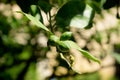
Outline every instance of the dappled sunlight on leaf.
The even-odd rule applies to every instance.
[[[94,16],[94,12],[92,8],[88,5],[86,5],[86,7],[83,13],[84,14],[79,14],[74,16],[71,20],[70,25],[71,27],[84,28],[88,26],[91,22],[91,20],[92,20]]]

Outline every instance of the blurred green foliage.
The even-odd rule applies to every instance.
[[[47,33],[37,27],[30,24],[29,23],[29,22],[23,15],[22,18],[18,19],[12,14],[8,16],[5,16],[0,10],[0,80],[36,80],[36,63],[38,58],[42,59],[46,58],[46,52],[49,50],[48,47],[44,46],[38,44],[37,39],[39,34],[42,33],[46,36],[48,35]],[[56,23],[55,30],[60,30],[61,32],[65,32],[67,29],[69,32],[69,27],[68,27],[72,18],[77,14],[83,15],[85,8],[86,4],[87,4],[96,12],[100,14],[102,9],[108,9],[115,6],[116,5],[118,5],[119,0],[106,0],[106,3],[105,0],[84,0],[86,1],[81,0],[34,0],[1,0],[0,3],[9,4],[11,5],[16,4],[21,8],[23,12],[29,13],[34,16],[36,16],[43,24],[43,17],[42,17],[40,9],[44,11],[47,16],[48,14],[52,8],[53,7],[59,7],[59,11],[58,12],[56,17],[55,15]],[[68,76],[58,77],[54,77],[50,79],[57,80],[99,80],[100,78],[101,77],[97,74],[99,73],[90,73],[92,74],[74,75]],[[91,28],[93,23],[92,20],[94,16],[93,14],[92,16],[88,18],[89,22],[88,20],[87,28]],[[94,38],[99,44],[101,41],[101,35],[102,34],[98,33],[96,35],[91,38]],[[118,62],[119,62],[119,54],[114,54],[115,57]],[[114,48],[117,50],[119,50],[119,46],[118,46]],[[79,19],[82,20],[87,20],[85,19],[80,17]],[[22,44],[22,41],[19,39],[23,39],[24,40]],[[60,65],[67,65],[64,63]],[[35,6],[30,6],[32,5],[37,5]],[[17,34],[21,34],[21,36],[19,35]],[[87,27],[85,26],[84,26],[82,27]],[[80,6],[79,4],[80,2]]]

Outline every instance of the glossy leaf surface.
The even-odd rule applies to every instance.
[[[69,26],[71,20],[74,16],[78,14],[82,14],[85,8],[85,4],[84,1],[80,0],[78,1],[74,0],[76,1],[70,1],[63,5],[59,10],[56,16],[56,21],[57,25],[64,28],[64,27]],[[70,7],[71,7],[71,8],[70,9]]]
[[[66,4],[61,7],[56,16],[56,22],[58,26],[64,28],[68,26],[72,27],[83,28],[84,28],[91,24],[92,20],[94,17],[94,11],[91,6],[88,5],[85,1],[81,0],[72,0],[66,3]]]
[[[70,40],[72,37],[72,32],[65,32],[61,35],[60,40]]]
[[[95,13],[93,9],[88,5],[86,5],[86,7],[83,13],[84,14],[79,14],[75,16],[71,19],[70,26],[72,27],[83,28],[87,27],[91,27],[89,24],[91,23],[93,18],[94,18],[94,13]]]

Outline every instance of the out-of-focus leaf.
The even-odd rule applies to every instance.
[[[28,13],[30,9],[30,5],[36,4],[38,0],[15,0],[22,10],[23,12]]]
[[[86,3],[92,7],[96,12],[100,14],[101,12],[101,10],[100,3],[96,1],[92,0],[87,0],[87,2]]]
[[[11,28],[10,23],[6,20],[8,20],[7,17],[6,17],[2,14],[0,12],[0,32],[2,32],[4,34],[8,34]]]
[[[25,76],[25,79],[23,80],[37,80],[36,77],[37,77],[36,74],[36,67],[35,63],[31,63]]]
[[[5,35],[4,35],[0,38],[2,38],[4,45],[8,46],[13,45],[11,46],[16,45],[16,41],[15,40],[14,41],[12,37]]]
[[[102,39],[103,39],[102,35],[103,34],[97,31],[95,35],[93,36],[94,40],[95,40],[99,43],[101,43]]]
[[[103,9],[108,9],[113,7],[116,6],[117,3],[120,3],[118,1],[120,0],[106,0],[106,1],[103,6],[105,8]]]
[[[95,73],[90,73],[86,74],[76,75],[74,78],[74,80],[101,80],[101,77],[98,72],[93,72]]]
[[[31,48],[25,48],[22,53],[18,55],[18,58],[22,60],[28,60],[31,56]]]
[[[67,2],[71,0],[56,0],[59,6],[61,6]]]
[[[46,13],[50,11],[52,7],[52,5],[48,2],[50,1],[43,0],[39,0],[38,3],[38,7],[39,5],[41,9]]]
[[[31,5],[30,8],[30,14],[35,17],[43,23],[43,18],[41,14],[41,12],[37,5]]]
[[[101,7],[103,7],[103,6],[106,2],[108,0],[101,0]]]
[[[42,29],[51,33],[48,28],[41,23],[38,19],[29,14],[24,13],[19,11],[16,12],[24,14],[33,24],[34,24],[38,27],[42,28]]]
[[[37,6],[35,5],[31,5],[30,8],[31,12],[33,15],[34,16],[35,16],[38,10]]]
[[[96,62],[100,63],[100,60],[96,58],[90,53],[80,48],[75,42],[68,40],[64,41],[59,41],[58,44],[66,48],[72,49],[72,48],[77,50],[81,52],[85,57]]]
[[[104,4],[106,1],[107,0],[86,0],[86,3],[90,5],[96,12],[100,14]]]
[[[120,65],[120,54],[116,53],[113,53],[112,55],[116,60]]]
[[[13,66],[13,67],[6,69],[6,72],[11,76],[12,80],[16,80],[16,79],[19,74],[24,68],[26,64],[23,62],[23,63],[16,65]]]
[[[86,27],[88,28],[88,27],[92,27],[89,25],[92,22],[92,20],[94,18],[94,14],[95,13],[94,10],[89,5],[86,5],[86,7],[83,13],[83,14],[79,14],[73,17],[73,18],[71,19],[70,25],[71,27],[84,28]],[[89,25],[89,26],[88,26]]]
[[[4,64],[8,66],[12,65],[14,61],[13,56],[10,55],[10,53],[6,53],[4,56],[5,60]]]

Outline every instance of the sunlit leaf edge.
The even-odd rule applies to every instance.
[[[29,14],[27,14],[21,11],[17,11],[17,13],[21,13],[27,17],[30,21],[38,27],[42,28],[42,29],[51,33],[51,31],[49,31],[49,29],[45,26],[36,18]]]
[[[100,63],[100,60],[95,57],[87,51],[86,51],[82,49],[74,42],[70,40],[65,40],[67,41],[59,41],[58,44],[60,45],[65,44],[62,46],[66,46],[64,47],[71,49],[75,49],[79,51],[87,58],[96,62]]]

